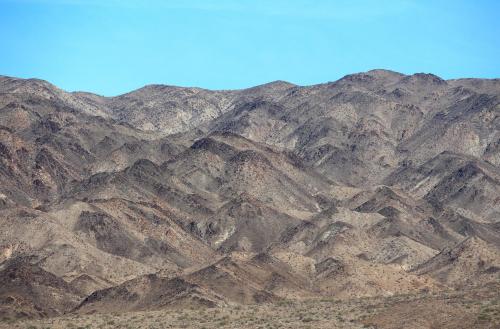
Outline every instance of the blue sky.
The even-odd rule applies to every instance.
[[[164,1],[100,0],[0,0],[0,74],[21,77],[34,77],[47,80],[69,91],[84,90],[106,95],[116,95],[152,83],[223,89],[243,88],[275,80],[285,80],[302,85],[306,85],[336,80],[346,74],[377,68],[385,68],[405,73],[430,72],[445,78],[468,77],[500,78],[500,1],[468,1],[410,0],[392,1],[260,0],[249,1],[207,0]]]

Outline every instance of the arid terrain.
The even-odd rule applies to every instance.
[[[310,299],[300,301],[290,300],[272,303],[249,305],[236,305],[214,308],[189,308],[121,313],[71,314],[43,319],[8,320],[0,324],[0,328],[40,329],[93,328],[157,329],[172,328],[319,328],[323,329],[338,328],[441,328],[445,329],[466,328],[498,328],[500,324],[500,309],[499,284],[494,284],[459,292],[445,291],[435,294],[407,294],[388,297],[373,297],[339,300],[332,298]]]
[[[0,77],[0,328],[493,328],[500,326],[500,79],[468,79],[444,80],[432,74],[405,75],[383,69],[348,75],[334,82],[304,87],[278,81],[247,89],[215,91],[153,84],[114,98],[82,92],[66,92],[43,80]]]

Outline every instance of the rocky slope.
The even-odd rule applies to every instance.
[[[335,82],[304,87],[280,81],[244,90],[220,91],[152,85],[112,99],[82,92],[68,93],[42,80],[0,77],[0,314],[7,316],[48,316],[69,312],[109,312],[177,307],[259,303],[327,296],[342,298],[461,288],[499,280],[500,270],[500,80],[469,79],[445,80],[431,74],[405,75],[383,69],[347,76]]]

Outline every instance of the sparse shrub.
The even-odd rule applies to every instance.
[[[478,318],[479,321],[490,321],[491,319],[491,317],[487,314],[482,313],[482,314],[479,315]]]

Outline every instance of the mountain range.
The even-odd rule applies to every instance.
[[[66,92],[43,80],[0,77],[0,317],[44,317],[70,313],[101,313],[264,303],[334,296],[341,299],[463,289],[500,281],[500,79],[465,79],[445,80],[431,74],[406,75],[386,70],[375,70],[346,76],[334,82],[302,87],[281,80],[243,90],[210,90],[153,84],[114,98],[82,92]]]

